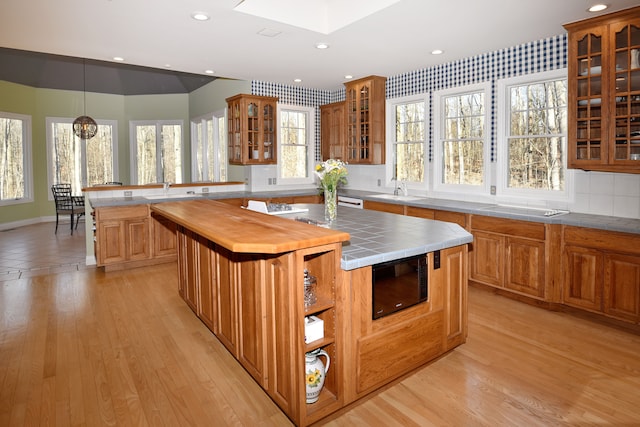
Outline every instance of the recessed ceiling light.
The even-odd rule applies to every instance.
[[[317,49],[325,49],[329,48],[329,44],[324,42],[318,42],[320,43],[316,43],[316,45],[315,45]]]
[[[263,29],[257,32],[257,34],[267,37],[274,37],[280,34],[281,34],[281,32],[277,30],[266,28]]]
[[[165,64],[164,67],[167,68],[171,68],[171,64]]]
[[[347,79],[351,79],[354,77],[351,75],[345,75],[344,78]]]
[[[436,49],[430,52],[432,53],[430,54],[435,55],[439,55],[443,53],[443,51],[444,50]]]
[[[208,69],[204,71],[206,72],[204,73],[209,74],[214,74],[214,71],[209,69]]]
[[[608,5],[604,4],[597,4],[590,7],[589,7],[588,11],[591,12],[598,12],[604,10],[608,8]]]
[[[297,78],[293,80],[295,83],[301,83],[302,81],[302,79],[298,78]]]
[[[192,18],[198,21],[206,21],[210,19],[209,15],[203,12],[195,12],[191,14],[191,16]]]
[[[117,56],[113,57],[113,60],[116,61],[120,62],[124,61],[124,58],[122,57]]]

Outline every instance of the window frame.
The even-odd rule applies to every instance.
[[[569,203],[573,201],[574,193],[574,175],[573,170],[568,168],[568,136],[565,128],[563,153],[564,187],[563,191],[516,188],[510,188],[508,184],[509,162],[508,155],[509,129],[511,109],[510,94],[510,89],[515,86],[521,86],[557,80],[568,80],[567,69],[566,68],[501,79],[497,80],[497,103],[496,107],[497,115],[496,160],[496,184],[497,200],[504,202],[518,202],[535,200],[537,204],[549,201],[556,202],[560,201]],[[567,109],[569,103],[567,98]]]
[[[428,93],[421,93],[421,94],[392,98],[386,100],[386,142],[386,157],[387,161],[385,167],[385,187],[397,188],[395,167],[396,163],[396,134],[395,111],[397,105],[411,104],[419,102],[424,102],[424,141],[422,141],[423,147],[423,181],[404,181],[408,189],[423,190],[427,190],[431,179],[431,171],[429,167],[429,124],[430,126],[429,117],[430,102]],[[418,144],[418,142],[413,143]]]
[[[190,121],[190,138],[191,142],[190,146],[191,160],[191,182],[208,181],[208,179],[199,179],[196,175],[198,168],[198,162],[196,138],[197,134],[196,129],[199,124],[206,131],[206,124],[210,119],[213,124],[213,141],[209,141],[207,131],[203,134],[205,138],[203,142],[204,145],[203,150],[205,154],[203,169],[203,177],[209,176],[209,163],[208,155],[210,151],[209,146],[213,143],[213,152],[220,154],[220,150],[224,147],[225,151],[223,156],[215,156],[213,160],[213,182],[223,182],[228,180],[228,154],[226,153],[227,145],[227,135],[226,126],[227,122],[226,109],[218,111],[197,117]],[[224,139],[222,142],[218,136],[221,134],[219,123],[222,122]],[[225,168],[227,176],[223,178],[221,175],[222,171],[222,162],[225,162]]]
[[[139,185],[138,180],[137,167],[138,169],[136,127],[154,125],[156,128],[156,153],[160,148],[161,136],[162,134],[161,129],[163,125],[168,125],[172,126],[177,125],[181,126],[180,156],[181,164],[185,165],[185,130],[184,121],[180,119],[172,120],[133,120],[129,122],[129,142],[130,164],[130,179],[132,185]],[[156,156],[156,176],[161,175],[161,156]],[[184,183],[184,166],[182,166],[181,171],[180,182],[172,182],[172,184]]]
[[[22,120],[22,132],[23,166],[24,180],[23,197],[18,199],[0,199],[0,206],[5,206],[29,203],[34,201],[34,189],[33,165],[32,158],[33,154],[32,149],[32,116],[22,114],[7,112],[0,112],[0,117],[4,119],[17,120]]]
[[[61,117],[46,117],[46,136],[47,180],[49,188],[56,183],[54,179],[54,172],[52,168],[52,160],[51,158],[53,145],[51,129],[53,124],[58,123],[73,125],[75,118]],[[106,120],[93,118],[99,126],[111,126],[112,130],[112,138],[111,142],[112,146],[112,174],[114,182],[119,180],[118,153],[118,120]],[[80,148],[81,162],[80,178],[81,180],[81,187],[85,187],[88,185],[87,180],[87,171],[86,144],[81,144]],[[53,195],[49,190],[48,195],[48,200],[53,201]],[[71,188],[74,190],[74,194],[81,189]],[[81,139],[75,135],[74,138]]]
[[[315,168],[315,120],[317,112],[317,108],[297,105],[277,103],[278,142],[277,185],[289,185],[314,184],[315,180],[314,172]],[[281,123],[281,115],[283,111],[287,111],[300,112],[305,114],[306,148],[307,164],[306,177],[290,178],[283,178],[282,173],[284,157],[282,154],[283,145],[282,140],[283,133]]]
[[[433,172],[431,189],[434,195],[439,195],[445,198],[466,199],[470,195],[480,196],[489,194],[491,183],[491,164],[490,160],[491,146],[491,82],[487,81],[480,83],[445,89],[433,92],[433,157]],[[484,125],[483,150],[483,183],[479,186],[464,184],[445,184],[443,180],[444,166],[442,160],[444,153],[442,142],[444,111],[444,101],[446,97],[467,95],[480,92],[484,93]]]

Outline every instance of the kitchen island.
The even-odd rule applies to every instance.
[[[177,225],[179,293],[189,306],[296,425],[308,425],[319,420],[461,344],[466,337],[467,244],[472,241],[472,236],[456,224],[400,216],[386,213],[339,208],[338,220],[326,227],[312,225],[307,222],[322,223],[323,207],[319,205],[301,205],[307,212],[275,217],[241,209],[210,199],[153,204],[151,210]],[[422,254],[427,259],[428,299],[374,321],[372,314],[372,265]],[[331,356],[331,365],[318,403],[305,403],[304,354],[317,349],[324,349]],[[322,338],[305,343],[305,318],[312,315],[323,321],[324,329]],[[317,279],[315,303],[304,306],[304,270]]]

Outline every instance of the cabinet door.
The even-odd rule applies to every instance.
[[[587,248],[569,246],[565,247],[564,264],[565,274],[562,299],[564,304],[595,311],[602,311],[603,256],[600,251]]]
[[[378,202],[366,200],[364,202],[364,208],[366,209],[392,213],[402,215],[404,215],[405,205]]]
[[[385,158],[384,140],[385,136],[385,87],[386,77],[371,76],[345,84],[346,90],[346,158],[349,163],[378,164],[384,164]]]
[[[345,160],[344,150],[345,152],[345,102],[340,102],[321,106],[321,145],[322,159],[326,160],[330,158],[336,159]]]
[[[505,287],[509,289],[527,294],[535,297],[539,297],[543,298],[545,293],[545,247],[543,242],[512,237],[506,237],[505,243],[506,255]]]
[[[198,236],[193,232],[189,230],[184,230],[184,252],[186,264],[186,268],[184,270],[183,298],[189,307],[196,313],[198,313],[198,286],[197,282],[198,278],[198,271],[199,267],[198,262],[198,240]]]
[[[609,315],[625,320],[635,322],[640,321],[640,256],[633,256],[618,254],[605,254],[604,311]]]
[[[246,254],[242,254],[237,261],[237,272],[236,281],[238,308],[237,316],[238,320],[238,359],[245,368],[261,386],[266,387],[266,355],[264,347],[265,335],[265,310],[263,261]]]
[[[125,225],[126,229],[125,234],[127,261],[142,260],[150,258],[150,235],[149,218],[144,219],[125,221]]]
[[[105,220],[98,223],[97,243],[99,247],[97,253],[98,257],[97,262],[100,267],[108,264],[122,262],[126,260],[125,233],[125,228],[124,221],[116,220]]]
[[[467,245],[450,248],[441,251],[441,267],[445,282],[444,290],[445,294],[444,296],[445,312],[449,314],[445,320],[445,345],[448,350],[465,342],[467,334],[467,267],[465,261],[467,257]]]
[[[504,238],[496,234],[479,231],[473,231],[474,239],[470,258],[471,262],[470,278],[483,283],[503,287]]]

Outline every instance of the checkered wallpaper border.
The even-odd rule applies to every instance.
[[[557,69],[567,68],[567,34],[560,35],[523,44],[428,68],[413,71],[389,77],[386,86],[386,98],[393,98],[424,93],[428,93],[431,98],[434,91],[484,82],[491,81],[491,121],[490,125],[491,137],[491,161],[495,161],[496,119],[496,81],[500,79]],[[334,91],[319,90],[252,80],[252,93],[256,95],[277,96],[281,103],[317,107],[324,104],[345,100],[345,89],[341,88]],[[320,112],[318,107],[316,113],[316,159],[320,159]],[[430,138],[433,134],[432,125],[433,109],[429,110]],[[428,159],[432,160],[432,148],[430,143]]]

